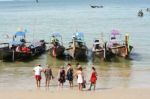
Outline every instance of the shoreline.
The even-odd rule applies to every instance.
[[[49,91],[39,90],[13,90],[15,91],[7,90],[0,90],[0,97],[3,99],[34,99],[44,99],[53,98],[70,99],[84,99],[82,98],[91,99],[99,99],[97,98],[106,99],[137,99],[141,99],[141,98],[145,99],[149,99],[150,95],[150,88],[115,88],[111,89],[104,89],[97,91],[84,91],[70,90]]]

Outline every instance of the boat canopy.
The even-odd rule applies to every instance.
[[[111,37],[109,42],[108,43],[108,47],[110,47],[110,48],[115,44],[120,44],[122,42],[121,39],[122,41],[121,36],[121,32],[119,32],[119,31],[114,29],[114,30],[111,31]]]
[[[15,33],[15,36],[25,36],[26,32],[20,31],[19,31]]]
[[[31,42],[30,46],[32,46],[34,48],[40,46],[41,46],[42,43],[38,41],[34,41],[32,42]]]
[[[111,35],[116,36],[116,35],[120,35],[120,32],[119,31],[114,29],[114,30],[111,31]]]
[[[52,33],[52,38],[53,36],[56,37],[61,37],[60,33],[56,32],[54,33]]]
[[[84,34],[82,32],[78,32],[74,34],[74,36],[76,39],[76,40],[80,42],[84,42]]]

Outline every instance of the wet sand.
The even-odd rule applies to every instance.
[[[82,91],[82,92],[75,90],[61,90],[53,91],[37,90],[15,90],[17,91],[8,90],[0,91],[0,95],[1,99],[61,99],[59,98],[64,99],[149,99],[150,95],[150,89],[142,88],[144,89],[136,88],[118,88],[114,89],[101,89],[97,91]]]

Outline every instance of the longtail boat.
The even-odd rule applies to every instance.
[[[126,34],[124,37],[124,40],[121,39],[121,37],[122,37],[120,32],[117,30],[112,30],[111,32],[110,41],[108,42],[107,49],[108,49],[114,54],[118,56],[125,57],[125,58],[129,57],[129,55],[132,50],[133,46],[132,47],[129,43],[129,35]]]
[[[39,55],[45,52],[46,50],[46,45],[44,40],[29,42],[26,41],[26,31],[17,31],[13,37],[13,40],[11,42],[5,43],[1,43],[0,46],[0,59],[5,61],[9,61],[22,60],[20,61],[28,60],[34,57],[35,56]]]
[[[72,42],[69,42],[69,47],[66,49],[69,55],[74,59],[80,61],[86,61],[87,59],[87,55],[88,49],[85,43],[84,38],[84,34],[82,32],[79,32],[75,33],[72,37]]]
[[[115,56],[114,52],[113,54],[112,51],[107,48],[107,43],[105,42],[99,42],[102,40],[98,39],[94,39],[93,48],[92,46],[93,57],[97,57],[102,60],[109,61]]]
[[[50,41],[51,45],[49,51],[51,56],[59,58],[65,57],[64,56],[65,47],[63,45],[62,36],[59,34],[61,33],[53,33],[51,36],[51,43]]]
[[[99,58],[103,59],[105,57],[104,54],[105,48],[104,50],[104,45],[101,41],[100,43],[100,39],[96,39],[98,38],[94,39],[92,50],[92,51],[95,57],[96,56]]]

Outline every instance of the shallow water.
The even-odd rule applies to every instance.
[[[149,21],[150,17],[150,13],[145,11],[145,8],[149,7],[147,0],[141,2],[143,3],[125,3],[125,5],[118,0],[118,2],[104,2],[104,9],[91,9],[89,6],[90,1],[83,0],[86,2],[66,2],[68,3],[54,1],[50,2],[42,1],[41,3],[37,4],[33,2],[0,2],[0,42],[9,41],[19,26],[27,29],[27,39],[30,41],[37,39],[44,39],[49,42],[51,32],[58,32],[62,33],[64,45],[67,47],[68,43],[71,39],[73,33],[77,31],[84,32],[85,36],[85,41],[90,49],[92,45],[93,39],[101,36],[101,32],[103,32],[104,40],[109,40],[109,34],[112,29],[118,29],[124,34],[128,33],[130,36],[130,42],[134,47],[131,56],[132,60],[118,59],[121,61],[113,62],[103,62],[96,58],[94,62],[90,62],[92,61],[79,63],[84,66],[84,70],[87,76],[87,79],[89,79],[89,74],[91,66],[94,65],[97,69],[98,74],[99,72],[98,88],[105,88],[122,87],[126,88],[139,87],[150,87],[150,68],[149,64],[150,54],[149,52],[150,48],[150,41],[149,37],[150,27],[149,29],[150,23]],[[56,78],[59,66],[65,66],[69,61],[74,67],[77,61],[58,60],[51,57],[47,54],[45,54],[40,57],[32,61],[28,62],[17,62],[9,63],[0,61],[0,89],[35,89],[34,81],[34,77],[32,71],[34,65],[39,63],[43,65],[48,64],[53,67],[54,73]],[[144,13],[144,17],[142,18],[137,17],[137,13],[139,9],[143,9]],[[57,85],[57,79],[51,82],[53,85]],[[44,86],[44,76],[41,84]],[[6,39],[6,34],[10,36]]]

